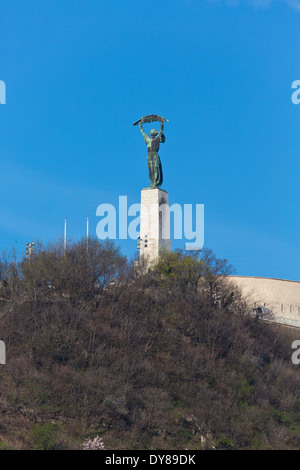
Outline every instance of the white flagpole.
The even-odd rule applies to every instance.
[[[65,217],[64,230],[64,256],[66,255],[66,251],[67,239],[67,217]]]
[[[87,215],[87,252],[89,248],[89,215]]]

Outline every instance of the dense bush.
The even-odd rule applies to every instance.
[[[238,290],[230,283],[228,276],[232,271],[231,267],[208,250],[192,257],[180,251],[164,254],[148,274],[134,277],[133,268],[113,245],[92,240],[88,251],[84,242],[72,243],[65,254],[60,243],[46,247],[40,246],[30,260],[1,259],[2,299],[0,310],[0,333],[7,346],[7,364],[0,369],[0,441],[5,448],[39,448],[43,449],[80,448],[85,438],[99,436],[107,449],[187,449],[221,448],[232,449],[283,449],[299,447],[300,427],[300,377],[296,366],[292,366],[290,344],[286,330],[259,322],[254,318]]]

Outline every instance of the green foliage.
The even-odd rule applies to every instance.
[[[235,448],[234,442],[232,440],[225,436],[221,436],[215,440],[215,447],[219,450],[231,450]]]
[[[204,262],[198,259],[197,255],[185,255],[180,249],[172,252],[162,252],[158,261],[153,267],[153,272],[158,278],[159,283],[165,288],[174,288],[175,287],[180,291],[181,295],[193,290],[197,290],[197,286],[199,278],[204,273]]]
[[[34,450],[55,450],[56,442],[58,436],[58,432],[57,425],[50,423],[43,424],[33,424],[30,435],[31,448]]]
[[[7,445],[3,442],[0,441],[0,450],[8,450],[8,449]]]

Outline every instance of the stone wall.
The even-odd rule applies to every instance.
[[[150,189],[148,188],[141,191],[141,207],[140,230],[140,259],[150,263],[158,258],[160,250],[171,251],[170,230],[170,215],[169,208],[168,193],[162,189],[156,188]]]
[[[266,320],[270,320],[275,322],[293,326],[300,327],[300,282],[279,279],[239,276],[230,276],[231,281],[237,284],[241,289],[244,295],[251,303],[255,312],[262,318]]]

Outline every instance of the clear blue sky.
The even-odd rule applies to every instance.
[[[24,250],[25,242],[39,239],[46,241],[63,235],[64,216],[68,216],[68,235],[76,239],[85,235],[86,214],[90,214],[91,234],[96,234],[96,207],[102,203],[117,203],[119,195],[128,195],[129,204],[139,202],[141,189],[149,184],[146,160],[146,148],[138,129],[131,125],[141,116],[154,113],[167,117],[170,121],[165,128],[167,140],[160,150],[164,173],[164,189],[168,190],[170,203],[205,203],[205,246],[232,263],[240,275],[264,276],[300,280],[300,209],[300,141],[299,137],[300,107],[292,104],[292,81],[300,79],[300,0],[253,1],[165,0],[147,2],[139,0],[26,0],[1,0],[0,57],[0,79],[5,81],[7,89],[7,105],[0,105],[0,141],[1,161],[0,184],[0,250],[15,245]],[[129,240],[119,244],[127,255],[135,253],[136,241]],[[172,244],[183,248],[184,241]]]

